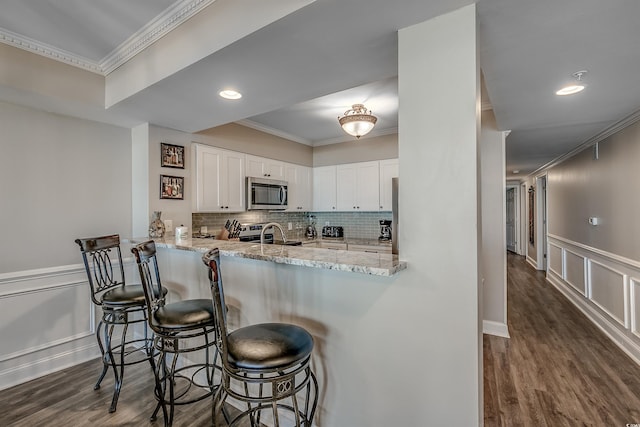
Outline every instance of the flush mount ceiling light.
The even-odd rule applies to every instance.
[[[377,117],[372,115],[370,111],[365,108],[363,104],[353,104],[351,109],[346,111],[343,116],[338,118],[340,124],[345,132],[359,139],[361,136],[365,135],[371,131],[377,122]]]
[[[585,87],[583,80],[584,75],[588,72],[586,70],[582,70],[574,73],[572,75],[576,80],[576,81],[556,91],[556,95],[562,96],[571,95],[582,91]]]
[[[226,89],[219,92],[219,96],[226,99],[235,100],[242,98],[242,94],[234,90],[230,89]]]

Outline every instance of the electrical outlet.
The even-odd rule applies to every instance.
[[[329,226],[330,224],[330,222],[329,221],[325,221],[325,226]]]
[[[292,230],[293,229],[292,222],[288,222],[288,230]]]

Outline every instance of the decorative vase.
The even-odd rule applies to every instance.
[[[161,215],[161,211],[154,211],[153,213],[151,222],[149,226],[149,237],[154,238],[162,238],[165,233],[165,227],[164,222],[160,219]]]

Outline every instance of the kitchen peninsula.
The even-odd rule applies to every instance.
[[[196,238],[190,239],[163,238],[154,240],[158,248],[183,250],[203,253],[212,248],[219,248],[222,256],[243,258],[316,268],[353,272],[381,276],[390,276],[406,268],[406,262],[398,260],[398,255],[322,249],[315,248],[305,245],[301,246],[265,245],[225,240],[217,240]],[[131,243],[140,243],[147,238],[130,239]]]
[[[160,273],[163,285],[169,289],[169,300],[196,298],[210,298],[210,286],[206,269],[201,260],[201,255],[211,248],[219,248],[221,256],[220,269],[224,285],[229,327],[233,329],[257,323],[276,322],[292,323],[304,327],[313,337],[315,343],[312,362],[321,389],[316,418],[318,425],[328,426],[347,425],[377,425],[368,411],[349,409],[365,407],[369,394],[362,389],[371,381],[371,375],[386,376],[387,358],[382,350],[391,319],[398,320],[397,303],[389,303],[389,288],[399,283],[398,279],[408,264],[394,255],[314,248],[205,239],[155,239]],[[138,243],[148,238],[130,239],[130,243]],[[398,341],[394,338],[385,341]]]

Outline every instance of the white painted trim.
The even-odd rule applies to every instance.
[[[83,264],[74,264],[72,265],[67,265],[52,267],[5,273],[0,274],[0,286],[11,283],[23,281],[29,281],[38,278],[54,277],[73,274],[86,271]]]
[[[548,234],[548,237],[561,242],[566,243],[575,247],[583,249],[614,261],[621,263],[633,268],[640,269],[640,262],[635,260],[624,257],[599,249],[586,245],[577,242],[552,234]]]
[[[586,299],[571,288],[566,286],[553,275],[548,275],[547,280],[555,287],[606,335],[622,350],[638,364],[640,365],[640,344],[635,342],[618,326],[606,317]]]
[[[483,334],[486,334],[506,338],[510,338],[507,324],[499,322],[491,321],[487,320],[483,320]]]
[[[534,259],[532,259],[527,253],[526,257],[526,261],[535,269],[538,270],[537,263]]]
[[[577,253],[566,248],[562,248],[564,253],[563,262],[563,269],[565,273],[562,277],[564,281],[574,288],[579,292],[586,297],[588,293],[588,274],[589,274],[587,262],[587,258],[583,255]],[[566,268],[567,253],[574,255],[582,259],[583,277],[582,289],[578,288],[576,284],[571,282],[567,279]]]
[[[557,271],[552,268],[550,260],[551,260],[549,255],[547,261],[548,271],[552,272],[558,276],[563,278],[563,280],[566,280],[566,272],[565,265],[566,261],[564,248],[558,245],[557,245],[550,242],[548,244],[549,248],[552,246],[559,249],[561,254],[561,267],[562,271],[560,272]],[[551,252],[549,249],[548,254],[548,256]]]
[[[621,325],[628,328],[628,304],[627,279],[627,275],[602,263],[589,258],[587,261],[588,267],[588,299],[604,312]],[[624,312],[623,313],[623,319],[618,318],[615,314],[611,313],[607,308],[600,304],[597,300],[593,298],[592,266],[593,264],[597,265],[603,269],[610,271],[618,275],[622,278]]]
[[[247,119],[243,119],[234,123],[266,133],[299,143],[309,146],[314,146],[313,142],[307,139],[290,134],[277,129],[272,128],[257,122]]]
[[[153,19],[122,43],[100,61],[100,67],[103,75],[107,75],[125,63],[136,55],[195,15],[214,2],[216,0],[182,0],[175,3]]]
[[[633,334],[640,339],[640,329],[636,328],[637,323],[640,319],[636,319],[636,310],[634,310],[634,304],[636,297],[636,287],[640,287],[640,279],[633,277],[629,277],[630,305],[630,320],[631,322],[630,329]]]
[[[13,32],[6,29],[0,28],[0,42],[55,60],[105,76],[113,71],[142,51],[214,2],[216,0],[181,0],[172,5],[131,36],[106,56],[98,62]]]
[[[101,356],[97,344],[95,340],[92,344],[86,345],[47,357],[20,365],[0,372],[0,391],[14,386],[79,364],[97,358]]]
[[[596,135],[588,139],[572,150],[543,165],[525,177],[525,180],[530,177],[535,176],[541,172],[552,168],[576,155],[581,152],[602,141],[612,135],[622,130],[640,120],[640,109],[639,109],[611,125]]]

